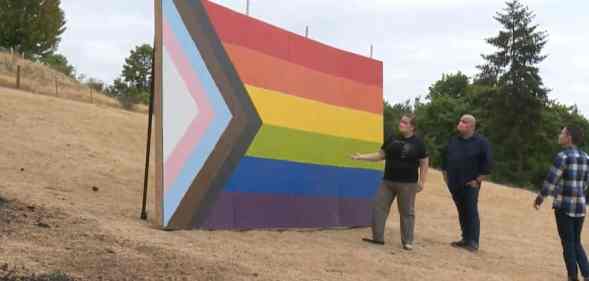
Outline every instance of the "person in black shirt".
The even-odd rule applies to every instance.
[[[476,133],[476,119],[471,115],[464,115],[460,120],[457,128],[459,135],[451,138],[446,148],[442,153],[442,168],[444,180],[448,187],[457,208],[462,236],[462,240],[450,243],[452,246],[466,249],[472,252],[476,252],[479,248],[480,230],[480,222],[478,208],[478,201],[480,188],[483,180],[490,174],[492,163],[491,150],[490,145],[486,138]]]
[[[412,250],[414,239],[413,235],[415,222],[415,203],[416,193],[422,190],[426,182],[429,165],[429,159],[424,142],[415,135],[416,125],[415,115],[406,114],[401,118],[399,125],[400,137],[393,136],[384,142],[380,151],[370,154],[356,154],[351,157],[355,160],[372,161],[380,161],[385,160],[385,169],[384,176],[373,206],[372,225],[372,239],[364,238],[363,241],[381,245],[384,245],[384,232],[387,218],[392,204],[396,197],[400,216],[402,245],[405,250]]]

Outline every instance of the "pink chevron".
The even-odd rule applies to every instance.
[[[165,44],[169,51],[170,55],[192,96],[199,106],[200,111],[198,116],[192,121],[185,133],[170,156],[165,162],[164,193],[168,191],[168,189],[174,181],[180,172],[191,151],[199,142],[212,120],[214,116],[211,105],[195,72],[192,68],[184,54],[182,49],[172,30],[164,18],[163,23],[163,35]]]

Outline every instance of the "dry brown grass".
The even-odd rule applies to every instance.
[[[547,203],[539,213],[532,208],[533,193],[487,183],[481,193],[482,240],[480,253],[473,254],[450,247],[449,242],[458,238],[459,230],[455,208],[438,172],[433,171],[425,188],[417,197],[416,249],[412,252],[405,252],[400,248],[399,217],[394,207],[387,226],[386,247],[374,246],[359,241],[370,233],[368,229],[317,231],[255,231],[243,232],[221,231],[161,231],[139,220],[145,152],[146,116],[142,114],[5,89],[0,90],[0,196],[9,202],[4,204],[10,224],[0,229],[0,265],[6,263],[17,268],[27,268],[21,274],[61,271],[83,280],[144,280],[313,281],[317,280],[358,281],[405,281],[428,280],[451,281],[553,281],[566,280],[553,214]],[[585,230],[583,238],[587,243],[589,236]]]
[[[56,97],[104,106],[119,108],[121,107],[120,103],[115,99],[99,93],[80,83],[76,80],[50,68],[43,64],[30,61],[8,53],[0,52],[0,86],[14,88],[16,88],[17,65],[21,65],[21,82],[20,89],[34,93]],[[143,105],[137,105],[134,110],[140,112],[147,112],[147,107]]]

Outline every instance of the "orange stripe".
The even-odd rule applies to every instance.
[[[382,88],[368,85],[351,80],[330,75],[317,71],[256,51],[232,44],[224,43],[224,46],[242,81],[246,84],[266,89],[270,89],[288,94],[337,106],[374,113],[381,114],[383,110]]]
[[[327,74],[344,78],[365,84],[379,87],[383,85],[382,75],[383,67],[382,62],[335,48],[285,30],[259,20],[249,17],[208,1],[203,1],[215,29],[222,42],[242,46],[313,69]]]

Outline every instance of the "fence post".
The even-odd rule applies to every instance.
[[[21,66],[19,65],[17,65],[17,69],[16,84],[16,88],[19,89],[20,89],[21,81]]]

